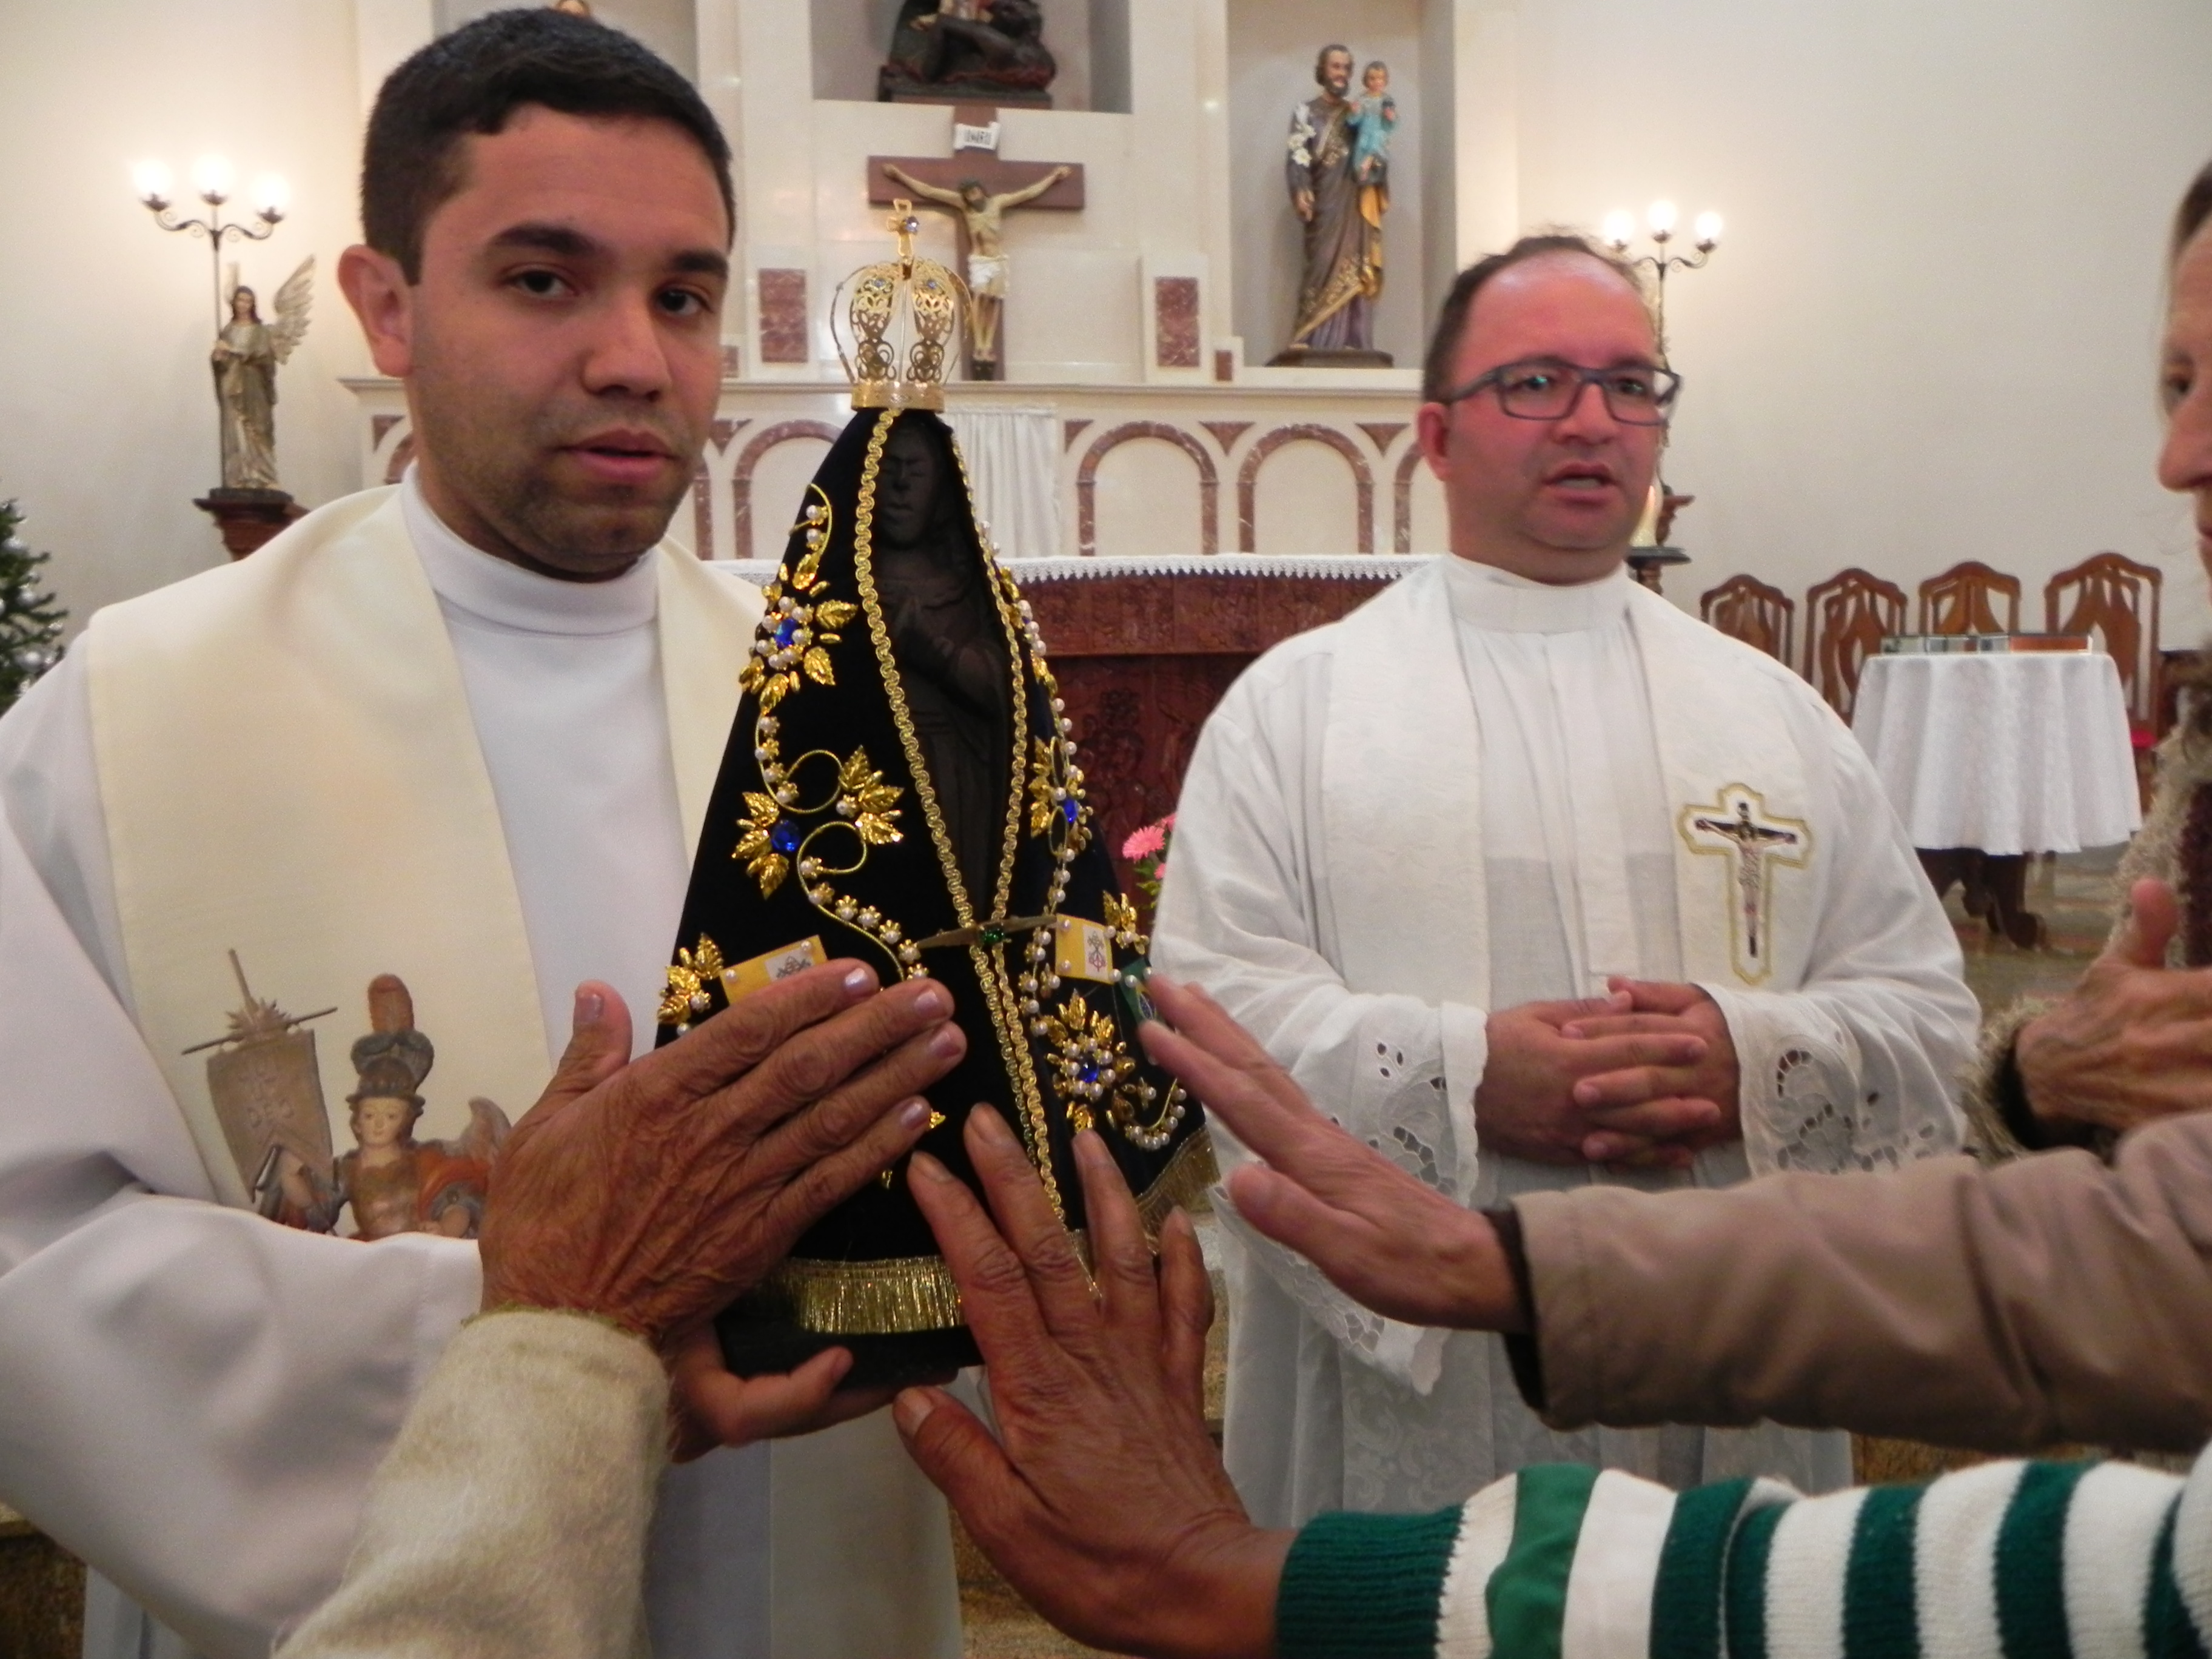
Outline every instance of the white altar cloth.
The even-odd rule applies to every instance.
[[[2113,659],[2102,652],[1872,656],[1863,665],[1853,725],[1917,848],[1975,848],[1997,854],[2073,851],[2124,842],[2141,825],[2141,811],[2124,701]]]

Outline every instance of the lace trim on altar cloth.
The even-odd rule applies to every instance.
[[[1745,1152],[1754,1176],[1784,1170],[1830,1174],[1888,1169],[1951,1150],[1935,1116],[1866,1085],[1856,1042],[1849,1030],[1804,999],[1707,987],[1726,1015],[1739,1059]]]
[[[1332,580],[1397,580],[1442,556],[1431,554],[1384,554],[1337,556],[1221,554],[1124,556],[1055,556],[1008,559],[1003,562],[1022,583],[1142,575],[1207,575],[1250,578],[1293,576]],[[773,577],[779,567],[773,560],[708,561],[709,569],[758,586]]]

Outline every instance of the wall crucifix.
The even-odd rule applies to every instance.
[[[884,204],[910,196],[952,215],[962,264],[975,304],[969,335],[969,375],[975,380],[1001,380],[1000,326],[1009,267],[1002,243],[1003,214],[1023,206],[1080,210],[1084,205],[1084,174],[1081,165],[1009,161],[997,155],[1000,125],[995,107],[963,105],[952,111],[953,152],[950,157],[869,157],[867,173],[870,203]]]

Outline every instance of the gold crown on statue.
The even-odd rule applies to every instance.
[[[886,222],[899,243],[896,258],[866,265],[847,277],[833,297],[832,331],[845,372],[853,383],[852,404],[855,410],[910,408],[939,410],[944,409],[947,355],[968,304],[964,284],[943,264],[915,255],[913,242],[921,226],[910,201],[899,198]],[[849,335],[837,331],[840,307]]]

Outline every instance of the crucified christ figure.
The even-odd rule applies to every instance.
[[[1735,843],[1738,883],[1747,938],[1747,955],[1755,962],[1763,957],[1760,939],[1761,900],[1765,880],[1764,863],[1767,852],[1800,844],[1798,833],[1754,822],[1749,801],[1737,800],[1737,818],[1698,817],[1692,821],[1694,829],[1722,836]]]
[[[1003,213],[1036,199],[1073,173],[1071,166],[1059,166],[1023,189],[991,196],[976,179],[963,180],[957,190],[937,187],[917,179],[894,163],[884,162],[883,173],[918,197],[961,214],[968,241],[967,277],[974,304],[970,358],[975,380],[999,380],[998,336],[1004,298],[1007,290],[1007,263],[1001,241]]]

